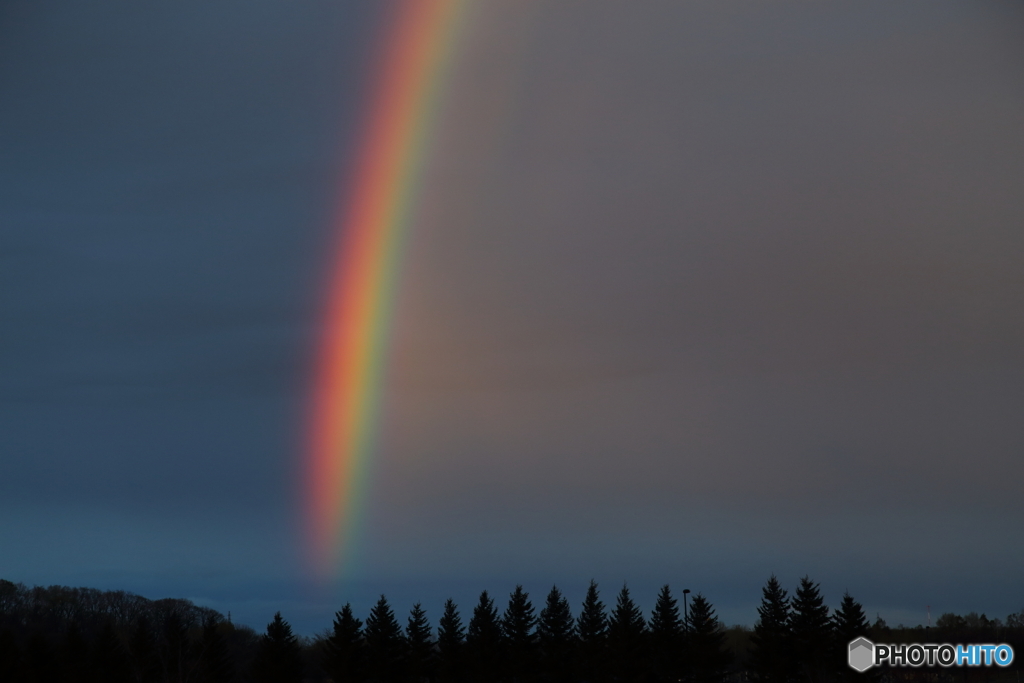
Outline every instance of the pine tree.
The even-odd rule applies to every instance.
[[[432,629],[422,608],[420,603],[416,603],[411,610],[406,629],[406,636],[408,659],[406,674],[410,681],[417,682],[432,679],[435,661],[432,634]]]
[[[602,681],[607,679],[608,675],[606,664],[607,658],[607,645],[608,621],[604,603],[600,600],[596,582],[591,579],[576,625],[579,646],[577,650],[577,675],[585,681]]]
[[[672,597],[669,585],[664,585],[659,593],[650,621],[651,662],[655,679],[661,681],[678,681],[681,675],[683,636],[683,623],[680,617],[677,601]]]
[[[608,624],[608,646],[611,659],[611,669],[617,680],[628,681],[641,680],[645,673],[643,669],[644,657],[644,642],[647,631],[645,621],[641,611],[631,599],[628,588],[625,583],[618,596],[615,608],[612,610]]]
[[[572,648],[574,632],[574,625],[569,603],[556,586],[553,586],[547,597],[545,606],[541,611],[537,626],[537,632],[541,671],[546,680],[557,682],[568,681],[571,677]]]
[[[536,621],[534,609],[528,595],[520,584],[510,595],[509,602],[501,621],[501,629],[506,647],[506,669],[512,681],[521,681],[531,676],[535,669],[535,639],[534,628]]]
[[[870,627],[862,606],[847,591],[843,597],[839,610],[834,614],[833,621],[834,629],[837,640],[841,642],[844,648],[852,640],[866,635]]]
[[[790,618],[791,612],[787,592],[781,586],[773,574],[763,589],[762,603],[757,609],[759,617],[755,625],[752,637],[751,668],[758,683],[790,683],[795,675],[791,644]]]
[[[832,635],[832,622],[829,617],[829,611],[820,593],[819,586],[805,576],[801,580],[793,598],[791,622],[793,650],[803,678],[813,683],[823,680],[828,677],[828,660],[831,653]]]
[[[860,637],[867,636],[870,627],[862,606],[847,592],[845,592],[840,607],[833,616],[833,631],[834,635],[832,660],[834,673],[839,680],[852,680],[865,677],[863,673],[856,673],[846,665],[848,654],[848,647],[850,642]],[[869,675],[875,672],[869,671]]]
[[[371,611],[365,622],[364,636],[366,645],[367,661],[367,670],[370,679],[379,683],[391,683],[399,681],[402,676],[402,666],[404,658],[404,640],[401,627],[387,601],[386,596],[382,595]]]
[[[457,607],[453,600],[449,598],[445,603],[443,615],[439,621],[438,636],[439,666],[440,680],[446,683],[457,683],[463,679],[464,659],[465,633]]]
[[[354,616],[350,603],[346,603],[340,611],[336,612],[330,637],[325,641],[325,654],[324,669],[335,683],[356,683],[362,679],[364,656],[364,644],[362,636],[362,621]]]
[[[498,613],[493,601],[485,590],[481,595],[468,626],[466,644],[471,676],[474,680],[487,681],[497,681],[502,670],[501,653],[501,631]]]
[[[688,612],[688,622],[686,631],[688,667],[691,673],[694,683],[716,683],[721,680],[730,661],[729,655],[725,648],[725,635],[710,603],[702,594],[698,593],[693,599]]]
[[[301,683],[303,675],[303,664],[301,658],[301,650],[297,639],[293,634],[290,626],[277,611],[272,622],[268,624],[266,632],[260,639],[253,665],[252,680],[258,683]]]

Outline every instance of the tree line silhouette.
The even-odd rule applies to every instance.
[[[298,638],[279,612],[260,635],[213,610],[179,599],[150,600],[127,592],[57,586],[29,588],[0,579],[0,682],[163,683],[326,683],[569,683],[658,682],[718,683],[724,679],[765,683],[820,683],[879,679],[881,670],[892,680],[940,680],[950,672],[926,669],[874,670],[859,675],[846,667],[846,645],[862,634],[878,642],[1008,642],[1024,654],[1024,612],[1009,615],[1005,623],[982,616],[943,614],[928,634],[921,627],[889,629],[880,618],[870,625],[860,604],[847,593],[831,615],[818,585],[804,576],[791,598],[774,575],[765,583],[754,629],[722,626],[709,599],[697,592],[682,610],[667,584],[659,592],[649,618],[645,618],[624,584],[609,609],[592,580],[576,616],[559,588],[553,587],[538,610],[522,586],[516,586],[502,611],[485,590],[465,620],[453,600],[446,601],[435,631],[420,603],[413,606],[403,626],[383,594],[362,620],[347,603],[336,614],[331,628],[314,638]],[[975,678],[991,677],[995,671],[975,671]]]

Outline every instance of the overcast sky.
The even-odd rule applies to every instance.
[[[384,591],[401,614],[420,599],[435,623],[449,594],[468,612],[481,588],[503,596],[521,581],[537,600],[557,581],[577,607],[592,576],[610,599],[624,580],[646,608],[661,583],[705,593],[728,623],[753,623],[761,585],[773,571],[789,589],[809,573],[835,606],[845,589],[891,622],[923,622],[926,609],[999,615],[1024,608],[1018,575],[1024,556],[1024,14],[1020,3],[919,2],[547,1],[470,3],[452,53],[399,283],[381,427],[354,572],[325,594],[312,587],[302,561],[300,472],[312,358],[339,207],[344,199],[382,19],[376,2],[246,2],[151,4],[0,3],[0,577],[31,584],[62,583],[197,599],[261,630],[277,608],[307,635],[329,626],[332,612],[348,599],[362,613]]]

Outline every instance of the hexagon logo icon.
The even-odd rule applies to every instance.
[[[859,672],[863,672],[872,667],[874,663],[874,644],[862,636],[849,643],[848,654],[848,662],[850,667]]]

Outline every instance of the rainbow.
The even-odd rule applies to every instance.
[[[334,575],[344,565],[348,565],[366,485],[366,474],[376,435],[389,323],[402,246],[412,220],[422,168],[448,54],[453,43],[463,0],[400,0],[390,5],[365,122],[360,132],[353,177],[337,227],[341,238],[330,284],[315,369],[305,488],[309,545],[314,568],[324,579]]]

